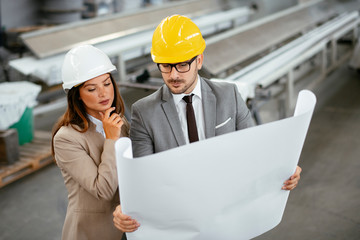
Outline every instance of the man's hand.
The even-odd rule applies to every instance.
[[[136,220],[131,218],[131,217],[126,215],[122,213],[121,206],[122,205],[118,205],[113,213],[114,219],[113,217],[114,226],[123,232],[132,232],[136,230],[137,230],[140,225]]]
[[[298,165],[295,172],[288,180],[287,179],[284,183],[284,186],[281,188],[284,190],[293,190],[297,185],[300,179],[300,174],[302,170]]]

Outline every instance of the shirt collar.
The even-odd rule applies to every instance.
[[[193,90],[190,94],[183,94],[185,93],[179,94],[175,94],[171,93],[173,97],[175,105],[177,105],[182,99],[185,95],[188,95],[193,94],[201,99],[201,80],[199,75],[197,75],[197,82],[195,88]]]
[[[104,137],[105,133],[104,132],[103,125],[102,121],[101,121],[98,119],[88,114],[86,115],[88,116],[90,121],[94,124],[95,124],[96,128],[96,132],[101,133]]]

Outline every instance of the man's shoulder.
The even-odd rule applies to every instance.
[[[204,78],[202,77],[203,82],[211,89],[216,92],[219,91],[226,91],[231,90],[232,92],[235,88],[236,90],[236,85],[233,83],[218,81],[208,80],[210,79]]]
[[[133,105],[134,106],[138,107],[142,107],[153,106],[155,102],[156,103],[160,101],[161,101],[161,99],[163,88],[165,86],[163,86],[161,87],[153,93],[136,101]]]

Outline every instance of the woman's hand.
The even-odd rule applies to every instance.
[[[300,179],[300,174],[302,170],[298,165],[295,172],[288,180],[287,179],[284,183],[284,186],[281,188],[284,190],[293,190],[297,185]]]
[[[104,112],[106,113],[99,112],[103,126],[105,134],[107,139],[111,139],[116,140],[120,138],[121,128],[123,124],[123,122],[121,118],[118,113],[111,113],[114,109],[115,111],[115,107],[111,107]]]
[[[113,213],[114,219],[113,217],[114,226],[123,232],[132,232],[136,230],[137,230],[140,225],[136,220],[131,218],[131,217],[126,215],[122,213],[121,206],[122,205],[118,205]]]

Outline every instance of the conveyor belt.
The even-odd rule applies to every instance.
[[[323,7],[321,2],[320,4],[312,5],[294,12],[279,17],[270,21],[264,21],[264,23],[252,28],[246,29],[234,35],[208,45],[204,53],[205,58],[204,65],[205,70],[212,75],[215,76],[253,57],[280,44],[313,26],[329,18],[334,13]]]
[[[174,3],[141,11],[133,14],[126,14],[116,15],[109,18],[105,18],[85,21],[78,23],[51,28],[46,31],[39,31],[32,33],[22,35],[22,39],[28,48],[39,58],[47,57],[55,54],[67,51],[77,44],[86,43],[94,44],[114,39],[133,32],[155,27],[165,17],[174,14],[185,14],[189,16],[194,16],[207,13],[219,9],[221,5],[219,0],[199,0],[195,1],[187,1],[179,3]]]

